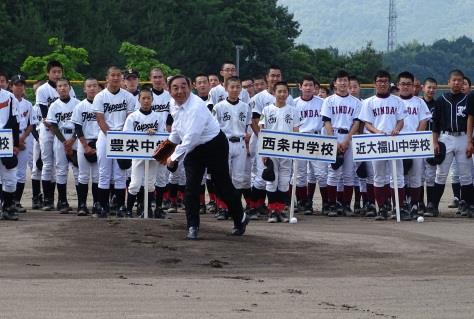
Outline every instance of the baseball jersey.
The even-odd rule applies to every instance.
[[[408,132],[415,132],[418,127],[420,122],[424,120],[428,120],[432,117],[431,113],[423,99],[413,96],[407,99],[401,97],[407,111],[407,115],[404,119],[404,125],[401,131],[405,133]]]
[[[371,123],[375,128],[384,132],[385,133],[390,133],[396,126],[397,121],[405,118],[407,114],[405,107],[402,101],[398,96],[392,95],[385,97],[379,97],[376,95],[363,100],[362,108],[359,117],[360,120]]]
[[[263,90],[265,91],[260,92],[252,97],[249,104],[252,109],[252,113],[262,114],[264,107],[276,103],[276,98],[267,90]],[[286,102],[286,105],[293,106],[294,104],[293,98],[289,95]]]
[[[429,110],[430,110],[431,116],[432,114],[433,115],[435,108],[436,101],[433,98],[431,101],[427,101],[424,97],[423,100],[426,104],[427,105]],[[432,129],[432,123],[433,121],[432,116],[431,117],[428,121],[427,131]]]
[[[324,100],[314,95],[311,100],[305,100],[300,97],[294,99],[295,106],[298,111],[300,115],[300,123],[299,130],[300,132],[309,133],[320,132],[323,126],[321,114],[321,108]]]
[[[163,127],[166,127],[166,119],[163,120],[159,113],[153,111],[145,112],[141,110],[137,110],[130,114],[127,118],[124,126],[122,131],[136,131],[145,132],[150,129],[154,129],[158,132],[163,132]]]
[[[57,125],[60,130],[67,129],[74,131],[74,124],[71,119],[72,119],[72,115],[74,110],[76,106],[79,102],[76,98],[70,98],[67,102],[60,99],[58,99],[51,104],[47,116],[46,121],[49,123],[53,123],[57,124]]]
[[[96,114],[93,109],[93,103],[87,99],[84,99],[76,105],[73,112],[71,121],[75,124],[81,125],[83,134],[85,139],[97,139],[100,131],[96,118]]]
[[[26,129],[29,125],[33,125],[37,123],[37,119],[35,115],[34,117],[33,111],[33,107],[31,102],[23,98],[20,102],[19,100],[18,108],[19,116],[19,127],[20,131],[22,131]]]
[[[321,111],[321,115],[330,119],[331,121],[331,125],[335,130],[339,129],[350,130],[352,126],[354,120],[358,118],[362,105],[359,99],[351,95],[343,96],[333,94],[325,99]]]
[[[244,137],[246,133],[247,126],[251,124],[251,110],[248,104],[239,100],[234,103],[227,99],[218,103],[213,109],[213,113],[218,122],[219,122],[220,128],[223,131],[227,138],[234,137]]]
[[[155,89],[152,89],[153,95],[152,108],[151,106],[152,111],[158,113],[161,118],[160,121],[166,124],[166,122],[170,113],[170,105],[171,97],[168,91],[163,90],[159,91]],[[138,101],[135,106],[135,111],[140,109],[141,105]],[[166,125],[160,127],[160,132],[166,132]]]
[[[213,105],[215,105],[221,101],[225,100],[228,96],[228,93],[222,84],[219,84],[219,85],[211,89],[209,93],[210,99],[211,100]],[[239,95],[239,99],[244,102],[249,104],[250,100],[250,97],[247,91],[243,89],[242,89]]]
[[[56,89],[56,85],[53,81],[48,81],[37,88],[36,93],[36,100],[35,105],[45,105],[49,107],[53,102],[59,98],[59,95]],[[71,98],[75,98],[76,96],[73,88],[71,85],[69,94]]]
[[[19,122],[19,103],[15,96],[10,92],[4,89],[0,89],[0,128],[5,128],[6,124],[7,124],[10,117],[10,106],[12,115],[16,117]]]
[[[115,93],[110,92],[107,88],[96,94],[93,103],[93,108],[94,112],[103,114],[106,122],[110,130],[115,131],[122,130],[124,124],[128,114],[134,111],[136,100],[133,95],[124,89],[120,89]]]
[[[282,107],[278,107],[273,104],[271,104],[263,108],[261,115],[259,124],[264,126],[265,129],[287,132],[293,132],[293,129],[300,126],[300,116],[298,110],[294,107],[287,105]]]

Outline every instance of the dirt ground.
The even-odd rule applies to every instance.
[[[268,224],[264,221],[251,222],[245,236],[237,238],[228,235],[232,226],[231,222],[218,222],[209,215],[203,215],[199,242],[186,241],[184,213],[172,214],[169,220],[120,220],[113,218],[104,220],[47,212],[32,211],[22,215],[19,222],[0,221],[0,318],[467,318],[472,317],[474,288],[474,220],[455,217],[454,210],[444,209],[443,218],[427,219],[424,223],[404,222],[397,224],[393,221],[378,222],[363,218],[330,218],[319,216],[298,216],[298,224]],[[23,205],[30,207],[32,195],[26,191]],[[445,194],[444,208],[451,194]]]

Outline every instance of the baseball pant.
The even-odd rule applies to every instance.
[[[387,176],[391,176],[392,170],[392,160],[381,160],[373,162],[374,178],[374,187],[384,187],[387,183]],[[404,185],[403,164],[402,160],[396,160],[397,187],[397,188],[401,189]],[[394,189],[393,181],[390,177],[390,186]]]
[[[145,164],[145,160],[137,159],[132,159],[132,165],[131,170],[132,168],[131,180],[128,188],[128,192],[133,195],[137,195],[144,182]],[[164,166],[153,160],[149,160],[149,174],[147,182],[147,186],[148,192],[154,191],[154,186],[156,179],[157,172],[156,171],[158,166]]]
[[[169,175],[168,180],[169,184],[173,184],[182,186],[186,185],[186,177],[185,172],[184,165],[182,161],[178,162],[178,167],[176,171],[174,172],[170,172]]]
[[[342,179],[343,186],[354,186],[354,166],[351,143],[350,142],[348,147],[344,154],[344,160],[343,164],[335,171],[329,164],[328,171],[328,179],[327,184],[331,186],[338,186],[338,185]],[[341,143],[346,138],[347,134],[337,134],[338,143]]]
[[[289,183],[291,178],[292,164],[292,160],[286,159],[274,158],[270,158],[273,162],[274,166],[275,180],[272,182],[266,181],[266,190],[269,192],[276,192],[277,190],[283,192],[287,192],[289,189]]]
[[[30,153],[33,147],[32,136],[30,135],[25,141],[25,149],[21,151],[17,154],[18,161],[17,172],[16,171],[17,177],[17,182],[19,183],[23,183],[23,185],[26,181],[26,170],[29,163],[29,159]]]
[[[126,189],[126,170],[121,169],[118,165],[117,160],[111,159],[106,158],[107,138],[105,134],[101,131],[99,134],[98,139],[96,144],[97,150],[98,163],[99,171],[99,188],[108,190],[110,186],[111,181],[114,180],[115,189]]]
[[[457,166],[459,173],[459,180],[461,185],[468,185],[472,184],[471,163],[472,159],[466,157],[466,135],[458,136],[454,136],[446,134],[442,134],[439,140],[446,145],[446,156],[443,162],[439,165],[437,167],[435,180],[436,184],[446,184],[447,178],[451,165],[453,161],[457,162]]]
[[[426,185],[426,186],[430,186],[430,187],[435,185],[435,181],[437,165],[431,165],[424,160],[425,161],[424,170],[424,177]]]
[[[460,175],[458,163],[454,160],[451,165],[451,175],[452,183],[460,183]]]
[[[55,180],[54,175],[54,166],[55,161],[54,156],[54,140],[55,138],[51,131],[44,126],[40,131],[40,139],[41,157],[43,162],[43,166],[41,174],[41,180],[46,181],[51,181]]]
[[[89,184],[89,180],[91,179],[93,183],[98,183],[99,177],[98,166],[98,162],[92,163],[87,160],[84,155],[84,150],[83,146],[79,141],[77,148],[78,166],[78,182],[82,184]],[[87,140],[88,143],[92,140]]]
[[[233,184],[236,189],[247,189],[251,187],[251,183],[250,176],[247,171],[248,166],[248,157],[244,140],[234,143],[229,141],[229,166]]]
[[[41,180],[42,170],[39,169],[36,165],[37,160],[41,157],[41,155],[40,142],[36,141],[36,139],[34,139],[33,144],[33,166],[32,170],[31,177],[33,180]]]
[[[410,188],[418,188],[422,186],[422,174],[424,167],[424,162],[425,160],[421,158],[416,158],[412,159],[412,166],[407,175],[404,176],[406,185]]]
[[[56,138],[55,137],[54,142],[55,165],[56,169],[56,180],[57,184],[67,184],[68,174],[70,165],[72,167],[73,175],[74,175],[75,183],[77,186],[78,178],[78,168],[76,167],[67,159],[63,143]],[[67,134],[63,133],[64,137],[67,139],[71,138],[72,134]],[[72,147],[75,148],[75,146]]]
[[[169,171],[166,166],[167,165],[163,165],[158,162],[157,161],[156,174],[155,186],[161,188],[165,188],[168,183],[169,175]]]
[[[7,169],[0,160],[0,175],[2,183],[2,190],[5,192],[12,193],[16,191],[17,181],[17,167],[11,169]]]

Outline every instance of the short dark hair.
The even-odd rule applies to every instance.
[[[68,79],[64,77],[62,77],[56,81],[56,85],[57,84],[60,82],[66,82],[70,87],[70,83]]]
[[[268,75],[269,71],[273,69],[274,70],[278,70],[282,71],[281,70],[280,66],[275,64],[271,64],[268,69],[267,73]]]
[[[61,70],[64,70],[62,63],[56,60],[52,60],[48,62],[46,68],[47,72],[49,73],[52,68],[57,67],[61,68]]]
[[[349,73],[347,71],[343,70],[338,70],[340,71],[337,71],[334,77],[334,81],[339,78],[347,78],[349,81]]]
[[[267,81],[265,75],[258,75],[253,77],[253,82],[255,82],[257,80],[262,80],[266,83]]]
[[[378,70],[374,76],[374,81],[376,81],[378,77],[379,78],[388,78],[389,80],[389,82],[391,78],[389,72],[388,72],[384,70]]]
[[[317,82],[314,76],[308,74],[303,76],[300,82],[301,86],[304,82],[304,81],[308,81],[313,82],[314,85],[318,84],[318,85],[319,87],[319,83],[317,83]]]
[[[142,93],[146,92],[150,94],[153,100],[153,93],[150,87],[149,86],[145,86],[141,88],[139,92],[138,97],[140,98]]]
[[[423,86],[424,85],[428,82],[435,83],[433,84],[438,84],[438,82],[436,81],[437,80],[431,77],[427,77],[423,82]]]
[[[182,79],[181,78],[185,79],[185,80],[189,87],[191,87],[190,79],[186,76],[181,74],[179,74],[171,77],[168,81],[168,87],[170,87],[173,82],[178,79]]]
[[[464,76],[464,81],[465,79],[468,83],[468,84],[470,88],[472,84],[470,78],[466,76]]]
[[[285,86],[289,92],[289,87],[287,82],[285,81],[280,81],[278,82],[274,85],[274,90],[276,90],[276,87],[279,86]]]
[[[407,71],[402,71],[404,72],[399,73],[397,77],[397,83],[399,82],[401,78],[405,78],[410,79],[413,83],[415,79],[415,78],[413,74]]]
[[[98,82],[99,81],[95,78],[93,77],[89,77],[85,80],[84,81],[84,87],[87,81],[96,81]]]
[[[349,81],[356,81],[359,85],[360,83],[360,82],[357,76],[355,75],[350,75],[349,77]]]
[[[122,70],[116,66],[109,66],[107,69],[107,70],[106,74],[108,75],[111,74],[109,73],[113,71],[117,71],[121,73],[122,73]]]
[[[230,60],[228,60],[224,61],[221,65],[221,70],[223,70],[225,64],[230,64],[235,66],[235,62],[234,62]]]
[[[194,80],[195,83],[197,79],[199,77],[206,77],[204,78],[208,79],[208,75],[203,73],[197,73],[199,74],[195,75]]]
[[[463,72],[461,70],[457,69],[454,69],[449,72],[449,78],[451,78],[453,76],[459,76],[464,78],[465,76]]]
[[[238,77],[236,76],[232,76],[230,77],[225,81],[224,86],[225,87],[227,87],[228,83],[231,82],[236,82],[241,83],[241,79]]]

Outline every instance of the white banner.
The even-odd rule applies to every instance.
[[[337,154],[337,138],[333,136],[325,136],[312,134],[291,132],[282,132],[262,129],[258,136],[258,155],[268,157],[285,158],[307,160],[314,160],[327,162],[331,163],[335,162]]]
[[[14,148],[13,141],[12,130],[10,129],[0,129],[0,157],[12,157],[13,155],[13,146]]]
[[[150,135],[144,132],[107,131],[107,158],[112,158],[116,159],[120,158],[125,159],[151,159],[155,149],[160,142],[168,138],[169,134],[167,133],[157,133],[153,135]]]
[[[434,156],[432,132],[430,131],[419,131],[421,132],[405,133],[400,133],[399,135],[393,136],[381,134],[365,134],[353,136],[352,141],[353,161],[383,160],[392,159],[417,158],[428,158]]]

